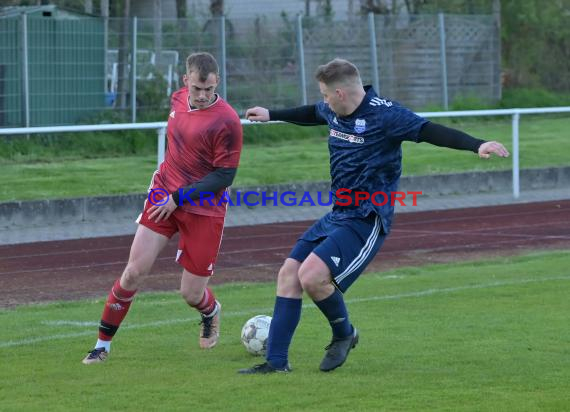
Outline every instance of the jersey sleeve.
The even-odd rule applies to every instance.
[[[330,107],[323,101],[319,101],[319,102],[315,104],[315,115],[318,120],[322,122],[322,124],[328,124],[328,115],[331,111]]]
[[[315,105],[305,105],[288,109],[276,110],[270,110],[269,112],[270,120],[279,120],[303,126],[322,125],[327,124],[326,120],[317,114],[317,110]]]
[[[183,87],[172,94],[171,99],[171,111],[188,111],[188,97],[189,95],[187,87]]]
[[[406,108],[401,106],[394,106],[387,108],[383,116],[383,127],[387,136],[391,139],[397,142],[410,141],[419,142],[420,136],[419,138],[420,131],[425,124],[429,121]]]
[[[214,140],[214,155],[213,166],[216,168],[238,168],[243,142],[243,132],[239,117],[235,119],[228,119],[227,121],[217,134]]]

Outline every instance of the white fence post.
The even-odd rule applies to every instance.
[[[513,195],[513,199],[518,199],[520,196],[519,163],[519,127],[520,113],[514,113],[512,117],[512,165]]]
[[[442,86],[443,104],[444,110],[449,110],[448,87],[446,49],[445,17],[443,13],[439,13],[438,16],[439,21],[440,43],[440,54],[442,74]]]
[[[303,105],[307,105],[307,99],[306,76],[304,54],[303,31],[303,22],[302,24],[303,15],[299,14],[297,17],[296,35],[297,39],[298,53],[298,65],[300,77],[301,98],[301,102]]]
[[[157,160],[157,168],[161,166],[160,165],[164,160],[165,153],[166,133],[166,128],[163,127],[158,129],[158,139]]]
[[[375,17],[373,12],[368,12],[368,24],[370,43],[370,57],[372,74],[373,84],[375,91],[379,94],[381,94],[380,90],[379,73],[378,65],[377,48],[376,38]]]
[[[137,30],[138,26],[137,21],[137,17],[135,16],[132,21],[132,32],[131,65],[131,122],[136,124],[136,117],[137,105],[136,101],[137,95]]]
[[[23,12],[21,16],[21,37],[22,47],[21,51],[22,55],[21,61],[22,65],[21,67],[22,83],[22,105],[23,123],[25,127],[30,127],[30,100],[29,77],[29,59],[28,50],[29,52],[28,43],[28,24],[27,13]]]
[[[221,15],[219,21],[220,51],[221,57],[220,61],[221,77],[220,93],[223,99],[227,100],[227,61],[226,38],[226,20],[225,15]]]

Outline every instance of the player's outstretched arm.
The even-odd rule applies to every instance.
[[[304,126],[322,125],[326,125],[327,121],[317,112],[316,105],[305,105],[287,109],[271,110],[261,107],[254,107],[247,110],[245,115],[248,120],[265,122],[269,120],[282,121]]]
[[[252,108],[247,109],[245,116],[246,118],[247,119],[251,121],[266,122],[270,120],[269,111],[268,109],[261,107],[257,106]]]
[[[494,154],[500,157],[508,157],[509,153],[507,149],[499,142],[493,141],[489,141],[482,144],[481,145],[478,150],[479,157],[487,159],[490,158],[491,154]]]
[[[482,158],[488,158],[493,154],[502,157],[508,157],[509,153],[505,147],[500,143],[495,141],[487,141],[473,137],[464,132],[435,123],[431,122],[427,122],[422,128],[419,133],[419,137],[418,142],[426,142],[435,145],[460,150],[467,150],[476,153]]]

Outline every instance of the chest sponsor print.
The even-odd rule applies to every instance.
[[[345,133],[332,129],[330,131],[330,136],[333,137],[353,143],[363,144],[364,142],[364,138],[362,137],[349,134]]]

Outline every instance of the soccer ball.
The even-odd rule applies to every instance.
[[[259,357],[265,355],[270,325],[272,318],[266,315],[257,315],[246,322],[243,327],[241,333],[241,340],[248,352]]]

